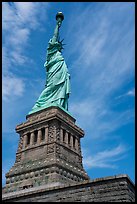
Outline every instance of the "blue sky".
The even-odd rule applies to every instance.
[[[19,140],[19,136],[15,131],[16,125],[25,121],[26,116],[33,106],[45,85],[46,77],[44,66],[46,58],[46,50],[49,40],[52,36],[56,23],[55,16],[58,11],[62,11],[65,17],[60,30],[60,37],[64,39],[65,47],[63,54],[71,76],[71,94],[69,100],[69,110],[76,120],[76,124],[80,126],[85,132],[85,136],[81,141],[83,160],[84,167],[91,179],[119,174],[128,174],[130,178],[134,181],[135,167],[135,131],[134,105],[135,95],[135,54],[134,49],[135,39],[134,26],[135,28],[134,14],[135,3],[127,2],[59,2],[3,2],[2,7],[2,179],[2,184],[5,184],[5,175],[14,163]]]

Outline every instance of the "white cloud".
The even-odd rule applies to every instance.
[[[2,19],[3,39],[3,43],[2,62],[3,88],[2,94],[4,100],[8,99],[9,96],[22,96],[25,87],[24,83],[24,79],[20,77],[15,74],[15,69],[14,67],[20,66],[20,67],[28,63],[33,63],[32,59],[28,58],[27,54],[26,53],[26,49],[29,45],[29,42],[32,30],[40,28],[40,26],[43,20],[40,16],[45,16],[46,18],[46,8],[48,7],[48,3],[36,2],[37,3],[31,2],[3,2],[2,5]],[[22,69],[18,69],[18,73],[20,73]]]
[[[13,46],[11,47],[16,46],[20,46],[21,49],[22,45],[24,48],[24,43],[26,44],[28,42],[30,31],[28,28],[15,28],[17,29],[13,31],[9,39],[9,43]]]
[[[83,163],[85,167],[85,168],[89,169],[90,168],[117,168],[116,161],[121,160],[126,156],[125,153],[127,150],[127,148],[126,147],[122,145],[118,145],[118,146],[112,149],[109,149],[99,152],[96,154],[92,156],[85,155],[84,158]],[[115,161],[115,165],[114,163]]]
[[[129,77],[133,77],[134,75],[134,28],[128,29],[128,28],[133,22],[133,18],[134,14],[128,17],[128,19],[124,17],[128,11],[130,12],[131,7],[127,5],[114,3],[114,8],[111,3],[102,4],[98,3],[97,9],[92,13],[92,4],[90,8],[90,6],[81,13],[80,14],[80,21],[78,16],[74,16],[75,21],[71,21],[72,27],[70,24],[68,35],[69,37],[71,32],[76,34],[72,35],[72,40],[76,44],[70,48],[70,57],[72,57],[76,52],[78,57],[72,65],[72,69],[75,69],[78,73],[78,77],[82,79],[79,80],[84,82],[92,95],[97,93],[101,97],[115,90],[125,82]],[[120,20],[121,21],[116,21],[118,15]],[[85,24],[85,18],[89,22]],[[122,28],[120,27],[122,22]]]
[[[15,12],[15,10],[7,3],[9,2],[3,2],[2,5],[2,30],[5,31],[7,30],[8,31],[14,27],[15,27],[15,26],[18,22],[18,17]]]
[[[135,88],[133,89],[128,91],[127,94],[129,96],[135,96]]]
[[[19,15],[20,11],[15,7],[15,3],[11,6],[6,2],[4,2],[3,5],[3,11],[2,15],[3,23],[3,46],[4,50],[9,51],[3,53],[3,57],[7,56],[6,58],[8,61],[10,66],[11,62],[14,66],[18,64],[21,65],[27,62],[28,58],[26,57],[25,50],[26,47],[30,36],[31,28],[29,24],[28,25],[24,27],[24,22],[21,21]],[[4,69],[10,69],[6,66],[3,66],[3,70]],[[15,2],[21,4],[26,2]],[[25,17],[23,19],[27,21],[27,18],[26,20]],[[4,61],[3,65],[4,65],[5,61]],[[14,71],[13,69],[12,72]]]
[[[80,117],[84,116],[82,117],[86,116],[85,117],[91,116],[91,113],[92,115],[94,109],[93,105],[90,100],[89,98],[89,100],[85,100],[77,103],[71,103],[70,106],[70,111],[74,113],[72,114],[79,115]]]
[[[112,3],[100,4],[99,2],[93,13],[92,10],[92,4],[80,14],[80,21],[78,20],[79,16],[74,16],[75,19],[70,26],[69,33],[74,33],[72,40],[76,44],[70,48],[70,59],[77,51],[77,59],[70,66],[74,71],[74,76],[72,76],[72,80],[77,80],[77,87],[79,87],[79,96],[81,96],[69,105],[70,110],[77,120],[81,127],[92,132],[92,134],[87,136],[93,139],[102,138],[102,139],[115,131],[120,127],[134,120],[134,110],[127,107],[124,111],[118,109],[112,110],[112,107],[115,102],[112,97],[118,89],[122,89],[122,85],[127,83],[129,81],[133,80],[134,76],[134,28],[133,24],[134,20],[134,13],[127,18],[127,13],[133,11],[128,4],[120,4],[114,3],[114,8]],[[132,89],[127,95],[133,96],[134,92]],[[76,90],[74,86],[72,88],[72,92]],[[84,22],[86,18],[87,23]]]
[[[75,118],[76,118],[76,123],[82,128],[88,132],[89,129],[92,134],[88,133],[88,135],[86,132],[86,138],[89,139],[102,139],[102,140],[108,137],[115,131],[119,128],[133,121],[134,117],[134,110],[128,108],[124,111],[116,111],[111,110],[110,106],[108,105],[107,100],[102,100],[102,98],[98,98],[94,99],[87,98],[87,99],[79,101],[80,102],[71,103],[70,106],[70,111]]]
[[[45,2],[12,2],[10,5],[9,2],[3,2],[2,5],[2,25],[4,30],[9,30],[9,28],[15,28],[19,26],[22,26],[29,27],[29,29],[36,29],[39,25],[40,27],[41,23],[40,20],[45,20],[46,18],[47,8],[49,7],[49,3],[47,2],[43,3]],[[42,19],[41,16],[45,18]]]
[[[39,6],[36,2],[35,4],[32,2],[14,2],[15,7],[18,17],[19,18],[21,23],[26,27],[29,27],[29,29],[35,29],[41,24],[38,22],[37,15],[39,12],[39,10],[35,8],[38,6],[39,9]]]
[[[22,79],[18,78],[17,78],[14,76],[9,76],[11,77],[7,76],[7,77],[4,76],[2,80],[2,90],[3,100],[7,101],[9,100],[9,96],[12,95],[15,97],[16,96],[22,96],[24,92],[25,85]]]
[[[135,95],[135,88],[132,89],[125,93],[116,97],[115,98],[115,99],[119,99],[125,97],[126,96],[130,96],[134,97]]]

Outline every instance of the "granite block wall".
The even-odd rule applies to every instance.
[[[35,188],[26,189],[22,191],[18,192],[15,192],[7,194],[3,195],[3,201],[8,202],[62,202],[135,202],[135,192],[134,185],[127,175],[116,175],[118,176],[113,176],[95,179],[90,181],[86,181],[71,185],[65,185],[58,187],[49,187],[49,188],[42,186]]]

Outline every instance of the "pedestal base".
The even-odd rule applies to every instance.
[[[80,144],[80,140],[84,135],[84,131],[75,124],[75,119],[69,114],[58,107],[50,107],[26,116],[27,121],[21,124],[16,127],[16,132],[20,134],[20,140],[18,148],[16,155],[16,160],[14,165],[6,175],[6,185],[5,192],[10,192],[17,191],[28,188],[45,185],[67,184],[80,182],[89,179],[83,167],[82,162],[81,148]]]

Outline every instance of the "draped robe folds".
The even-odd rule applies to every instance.
[[[67,110],[68,110],[68,100],[70,92],[70,75],[68,72],[68,70],[65,62],[60,50],[61,50],[61,43],[57,41],[55,42],[52,41],[52,38],[49,42],[49,45],[47,49],[47,60],[44,65],[46,68],[46,76],[47,76],[45,88],[40,95],[33,108],[32,107],[32,111],[36,111],[41,108],[54,105],[60,106]]]

